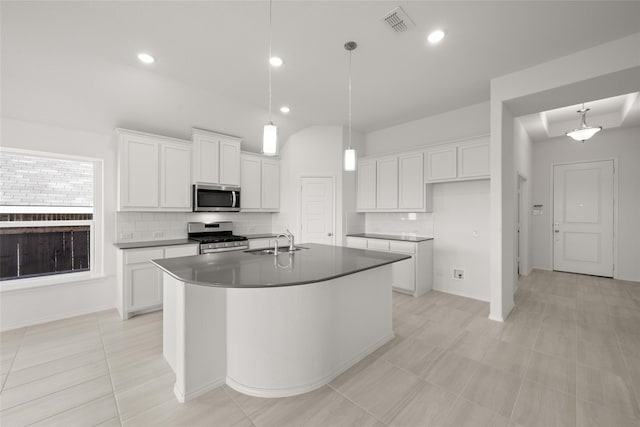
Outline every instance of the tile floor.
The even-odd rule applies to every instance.
[[[113,310],[1,333],[1,373],[0,422],[3,427],[28,425],[101,426],[361,426],[640,426],[640,284],[577,275],[537,271],[520,281],[515,308],[504,324],[487,320],[488,304],[435,291],[416,299],[399,294],[393,294],[395,339],[320,389],[294,398],[264,399],[245,396],[225,386],[186,404],[178,404],[172,393],[174,377],[161,355],[161,313],[157,312],[121,322]]]

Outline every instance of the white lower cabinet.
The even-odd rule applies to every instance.
[[[275,245],[275,237],[271,238],[267,238],[249,239],[249,250],[258,249],[269,248],[273,248]],[[278,239],[278,246],[288,246],[289,242],[287,238],[282,237]]]
[[[393,276],[393,289],[396,291],[410,294],[417,297],[431,290],[433,285],[433,240],[429,240],[418,242],[408,242],[404,241],[357,237],[346,236],[347,246],[354,248],[374,250],[410,255],[412,258],[401,261],[392,264]]]
[[[119,251],[118,262],[118,276],[119,280],[118,293],[118,310],[123,321],[135,314],[162,309],[163,297],[163,287],[161,271],[149,261],[159,259],[198,255],[198,244],[192,244],[184,245],[131,249],[123,249]]]

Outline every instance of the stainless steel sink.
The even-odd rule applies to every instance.
[[[243,251],[247,253],[255,255],[274,255],[276,251],[272,248],[268,248],[270,249],[258,249]],[[288,246],[283,246],[285,247],[279,247],[278,250],[278,254],[291,252]],[[306,247],[298,246],[293,247],[293,251],[305,250],[309,248]]]

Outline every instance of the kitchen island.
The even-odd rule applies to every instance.
[[[163,271],[163,354],[176,375],[175,394],[179,401],[184,402],[225,384],[242,393],[263,397],[281,397],[301,394],[320,387],[393,338],[392,319],[391,264],[409,258],[404,255],[317,244],[304,244],[307,249],[271,255],[238,251],[152,261]]]

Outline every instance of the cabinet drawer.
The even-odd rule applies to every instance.
[[[376,239],[368,239],[367,241],[367,245],[368,249],[374,250],[385,251],[389,251],[389,241]]]
[[[409,254],[414,254],[416,251],[416,245],[413,243],[396,241],[389,242],[390,252],[404,253]]]
[[[185,245],[183,246],[177,246],[167,247],[165,250],[165,258],[173,258],[178,257],[198,255],[198,245]]]
[[[349,237],[347,237],[347,246],[353,248],[367,249],[367,240],[363,238]]]
[[[160,247],[160,248],[149,249],[133,250],[127,250],[125,253],[125,264],[143,263],[155,259],[164,259],[164,248]]]

